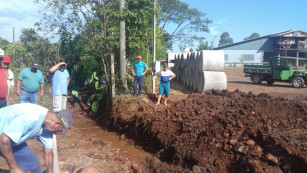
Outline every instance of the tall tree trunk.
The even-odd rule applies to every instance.
[[[111,50],[111,97],[114,98],[116,93],[115,92],[115,74],[114,59],[114,53],[112,47]]]
[[[126,40],[125,23],[125,19],[123,18],[121,18],[120,23],[120,72],[121,84],[121,88],[122,92],[126,92],[128,87],[127,84],[126,73],[127,75],[127,68],[126,51]],[[125,7],[125,0],[120,0],[120,13],[122,14]]]

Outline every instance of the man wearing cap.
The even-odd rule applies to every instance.
[[[52,86],[53,106],[53,111],[56,112],[60,111],[61,110],[66,109],[67,95],[67,89],[70,82],[70,76],[68,71],[66,70],[67,64],[64,59],[59,63],[50,68],[50,70],[49,70],[52,76]]]
[[[4,52],[1,48],[0,51],[0,108],[7,106],[7,101],[6,99],[8,91],[7,87],[8,89],[7,81],[8,75],[4,68],[3,69],[2,63],[4,55]]]
[[[5,71],[8,75],[7,80],[8,89],[7,100],[8,104],[13,104],[14,102],[14,74],[9,68],[9,67],[11,63],[11,58],[9,56],[5,56],[4,58],[3,56],[3,67]]]
[[[43,107],[35,104],[27,103],[16,104],[0,109],[0,155],[7,161],[10,171],[16,173],[23,172],[40,173],[42,172],[38,158],[33,153],[26,143],[27,140],[36,137],[42,144],[44,148],[43,150],[45,163],[47,167],[48,173],[53,173],[53,154],[52,149],[53,137],[52,139],[53,133],[60,133],[65,136],[67,130],[71,127],[73,120],[71,113],[67,110],[63,110],[58,113],[54,113]]]
[[[37,61],[33,61],[31,67],[26,68],[21,71],[18,77],[17,89],[16,94],[21,97],[19,97],[20,104],[21,103],[28,103],[26,102],[37,104],[38,96],[38,90],[40,85],[40,96],[41,98],[44,94],[44,79],[42,73],[38,68],[39,66]]]
[[[134,96],[139,96],[141,95],[144,78],[143,77],[146,73],[148,69],[148,65],[147,67],[146,63],[142,62],[142,58],[139,54],[139,56],[137,56],[137,62],[136,60],[132,66],[132,73],[134,76],[133,84],[134,92]],[[139,90],[137,93],[138,86],[139,84]],[[144,70],[145,68],[145,72]]]

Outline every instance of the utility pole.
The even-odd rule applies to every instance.
[[[14,59],[15,53],[15,49],[14,45],[15,39],[15,35],[14,26],[13,29],[13,53],[12,51],[13,55],[12,59]]]
[[[120,70],[121,86],[121,90],[125,93],[127,92],[127,88],[128,88],[127,84],[126,73],[127,73],[126,69],[127,65],[126,54],[126,40],[125,23],[125,18],[121,16],[120,23]],[[125,7],[125,0],[120,0],[119,9],[120,7],[120,14],[123,14]]]
[[[155,94],[155,79],[154,72],[156,57],[156,22],[157,24],[156,17],[156,6],[157,0],[154,0],[153,18],[153,34],[152,51],[152,94]]]

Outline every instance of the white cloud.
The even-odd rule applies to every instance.
[[[209,27],[210,31],[210,34],[214,36],[218,35],[218,34],[221,32],[217,30],[216,27]]]
[[[39,13],[38,15],[38,5],[33,3],[33,0],[12,0],[4,2],[4,0],[0,0],[0,37],[1,37],[11,42],[13,36],[12,31],[14,26],[15,30],[15,40],[18,40],[21,33],[21,29],[24,28],[29,28],[34,27],[34,23],[38,22],[41,17]]]

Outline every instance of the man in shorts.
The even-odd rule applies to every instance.
[[[164,63],[163,66],[163,70],[161,70],[158,74],[158,78],[160,82],[159,91],[158,103],[157,101],[156,105],[159,105],[163,93],[165,95],[165,99],[164,103],[165,107],[167,104],[167,100],[170,95],[170,81],[177,76],[170,70],[169,71],[166,63]]]

